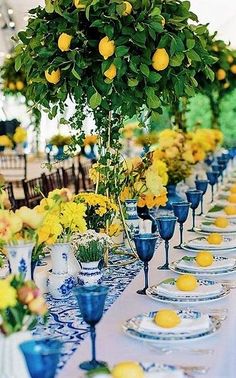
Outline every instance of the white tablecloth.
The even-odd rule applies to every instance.
[[[226,308],[229,310],[228,317],[219,331],[215,334],[201,340],[189,341],[178,344],[169,344],[180,349],[179,351],[175,351],[171,354],[158,354],[158,351],[154,351],[146,344],[130,338],[123,333],[122,328],[122,324],[128,319],[138,314],[155,310],[162,308],[174,308],[174,306],[163,303],[155,302],[146,296],[136,294],[137,290],[143,287],[144,282],[143,271],[141,271],[107,312],[103,317],[97,328],[97,358],[106,361],[109,365],[126,360],[133,360],[143,362],[150,362],[163,363],[188,366],[203,366],[211,368],[203,377],[210,378],[236,378],[236,372],[236,289],[232,291],[228,297],[210,304],[201,305],[203,304],[196,305],[192,308],[206,312],[208,308],[213,309]],[[91,355],[91,346],[89,336],[79,347],[59,374],[58,378],[79,378],[84,376],[78,366],[82,361],[90,359]],[[162,265],[165,257],[164,246],[165,245],[161,244],[150,264],[150,286],[168,277],[175,276],[174,272],[157,270],[157,266]],[[209,348],[214,350],[213,354],[201,355],[186,351],[181,350],[181,347],[188,348],[201,348],[205,349]],[[187,253],[170,248],[170,261],[175,260]],[[178,225],[174,237],[171,243],[172,246],[178,244],[179,238]],[[189,232],[185,231],[185,241],[197,235]],[[185,225],[185,229],[189,229],[192,219],[190,214],[188,221]],[[222,277],[229,279],[236,279],[236,273]],[[236,251],[230,254],[231,257],[236,257]]]

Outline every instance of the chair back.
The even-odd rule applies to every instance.
[[[27,157],[25,154],[11,155],[4,154],[0,155],[0,173],[3,175],[6,182],[18,182],[22,180],[26,180],[27,174]]]
[[[75,167],[73,163],[72,166],[68,168],[64,168],[62,167],[61,169],[63,181],[63,187],[69,188],[71,191],[76,193],[76,178]]]
[[[63,186],[63,178],[61,173],[60,175],[60,170],[58,169],[57,168],[56,172],[51,173],[47,175],[45,173],[41,175],[43,176],[42,177],[44,184],[45,195],[48,195],[49,192],[54,190],[55,189],[61,189]]]
[[[13,187],[12,183],[5,184],[3,188],[7,194],[9,202],[10,202],[11,206],[11,210],[16,210],[17,206],[16,201],[14,194]]]
[[[43,197],[42,192],[45,196],[45,186],[44,181],[42,177],[38,177],[30,180],[22,180],[23,189],[24,191],[25,201],[26,207],[27,205],[30,209],[38,205]]]
[[[94,184],[90,178],[89,177],[89,170],[91,167],[92,166],[91,161],[90,161],[86,159],[86,161],[81,161],[81,159],[79,160],[78,169],[78,174],[76,182],[76,193],[83,191],[89,191],[94,190]]]

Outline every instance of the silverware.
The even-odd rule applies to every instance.
[[[182,369],[187,376],[190,377],[191,377],[196,374],[202,375],[207,373],[209,369],[209,367],[199,366],[175,366],[178,368]]]
[[[180,347],[160,346],[150,343],[148,343],[149,348],[152,350],[158,351],[159,353],[168,354],[166,355],[171,354],[175,352],[185,352],[197,354],[202,355],[210,354],[209,355],[214,353],[214,349],[198,348],[192,348]]]
[[[222,280],[218,282],[227,288],[231,289],[235,289],[236,287],[236,280]]]

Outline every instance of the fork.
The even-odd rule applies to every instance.
[[[160,352],[164,354],[171,354],[174,352],[187,352],[201,355],[205,355],[209,354],[209,355],[214,353],[214,349],[195,348],[189,349],[191,348],[181,347],[174,347],[164,346],[160,346],[150,343],[148,343],[149,348],[152,350],[154,350]]]

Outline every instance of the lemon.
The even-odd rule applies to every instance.
[[[219,217],[215,219],[214,224],[216,226],[220,228],[226,228],[229,224],[228,218],[227,220],[225,217]]]
[[[198,282],[197,284],[197,280],[193,275],[189,274],[185,274],[181,276],[176,280],[176,286],[179,290],[184,291],[193,291],[197,288]]]
[[[162,70],[166,69],[169,64],[169,56],[167,52],[164,48],[158,48],[153,55],[152,60],[152,65],[154,69],[158,71],[162,71]]]
[[[231,187],[230,190],[231,193],[236,194],[236,185],[235,185]]]
[[[226,73],[224,69],[218,69],[217,73],[216,71],[216,76],[219,81],[224,80],[226,77]]]
[[[79,9],[83,9],[87,6],[85,4],[81,4],[81,1],[79,0],[73,0],[73,2],[76,8]]]
[[[112,63],[108,69],[104,72],[105,77],[111,80],[112,80],[116,77],[117,71],[116,66]]]
[[[230,68],[232,73],[235,74],[236,74],[236,64],[235,64],[230,67],[232,68]]]
[[[224,83],[223,87],[225,88],[223,89],[226,89],[230,87],[230,83],[229,82],[225,82],[227,83]]]
[[[212,265],[213,261],[213,256],[211,252],[207,251],[200,251],[197,255],[195,259],[196,263],[200,266],[204,267],[208,267],[208,266]]]
[[[111,370],[112,378],[142,378],[145,376],[144,373],[143,369],[137,362],[129,361],[125,361],[120,363],[119,363],[113,367],[112,372]]]
[[[16,86],[14,82],[9,82],[8,87],[9,89],[14,91],[16,88]]]
[[[72,38],[73,38],[72,36],[66,33],[63,33],[59,36],[58,41],[58,45],[59,49],[63,52],[69,51]]]
[[[228,215],[236,215],[236,207],[234,206],[227,206],[224,208],[224,212]]]
[[[218,245],[222,243],[223,239],[223,237],[218,233],[212,233],[207,237],[207,241],[209,244],[213,244]]]
[[[162,309],[158,311],[155,316],[154,321],[157,325],[163,328],[173,328],[180,324],[180,318],[175,311],[166,309]]]
[[[128,1],[124,1],[123,4],[125,5],[125,9],[122,14],[123,16],[127,16],[131,14],[132,10],[132,6]]]
[[[231,203],[236,203],[236,194],[232,194],[228,197],[228,201]]]
[[[47,69],[45,72],[45,76],[47,81],[52,84],[56,84],[60,81],[61,75],[60,69],[58,68],[57,70],[53,70],[50,74]]]
[[[100,40],[99,45],[99,52],[103,57],[106,60],[111,56],[114,54],[115,50],[115,44],[113,40],[108,40],[110,39],[106,36]]]
[[[227,58],[227,62],[229,63],[233,63],[234,59],[230,54]]]
[[[16,89],[19,91],[23,90],[24,86],[24,82],[23,82],[20,80],[19,79],[16,83]]]

